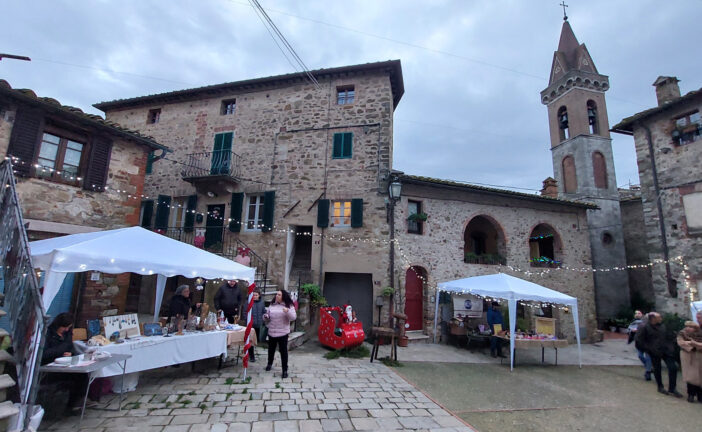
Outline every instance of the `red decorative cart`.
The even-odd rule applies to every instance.
[[[350,348],[362,344],[365,338],[365,334],[363,328],[362,323],[357,321],[350,305],[345,305],[343,310],[339,307],[324,307],[320,308],[320,323],[318,333],[318,337],[321,344],[334,349]],[[338,313],[338,318],[335,318],[333,312]]]

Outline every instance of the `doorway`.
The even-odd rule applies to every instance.
[[[425,273],[423,269],[419,267],[411,267],[406,271],[405,288],[405,313],[407,317],[408,330],[423,330],[423,299],[424,287],[423,278],[425,278]]]
[[[330,306],[337,306],[342,307],[346,304],[350,304],[355,311],[358,319],[362,323],[364,331],[368,337],[372,329],[373,308],[373,291],[372,274],[358,273],[341,273],[327,272],[325,274],[323,294]]]
[[[205,249],[209,249],[214,246],[215,251],[221,251],[223,235],[223,227],[224,217],[223,219],[225,204],[220,204],[218,205],[208,205],[207,210],[205,241],[204,245]]]

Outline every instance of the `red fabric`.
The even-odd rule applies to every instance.
[[[248,288],[248,294],[247,317],[247,324],[244,338],[245,342],[244,351],[244,356],[242,360],[243,368],[245,371],[248,367],[249,355],[249,350],[251,346],[250,338],[250,334],[252,329],[253,323],[252,319],[251,312],[253,304],[253,294],[255,287],[255,283],[251,283]]]

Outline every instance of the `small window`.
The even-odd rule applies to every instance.
[[[355,89],[353,85],[349,86],[345,86],[337,87],[337,105],[345,105],[352,104],[355,99]]]
[[[702,120],[699,111],[696,111],[674,119],[675,124],[672,133],[672,138],[677,145],[684,145],[698,140],[702,134]]]
[[[421,202],[418,201],[408,200],[408,233],[417,234],[422,234],[423,224],[422,216],[427,216],[422,214],[422,209]]]
[[[235,113],[236,109],[236,99],[230,99],[228,100],[224,100],[222,101],[221,110],[221,115],[232,115]]]
[[[261,231],[263,223],[263,219],[264,195],[250,195],[247,200],[246,221],[246,231]]]
[[[184,227],[185,217],[186,212],[187,208],[187,201],[188,197],[173,197],[171,205],[172,209],[168,216],[170,220],[168,226],[169,228],[173,228],[180,229]]]
[[[332,205],[331,226],[336,227],[351,227],[351,201],[334,201]]]
[[[36,176],[43,178],[77,184],[81,180],[80,175],[80,166],[85,144],[63,137],[54,134],[44,133],[42,139],[38,156],[35,167]]]
[[[352,149],[353,133],[347,132],[345,133],[335,133],[333,137],[333,152],[332,156],[334,159],[347,158],[352,158]]]
[[[147,124],[154,124],[159,123],[160,116],[161,112],[160,108],[156,109],[153,109],[149,110],[147,118]]]
[[[567,110],[565,106],[559,108],[557,118],[558,118],[559,134],[560,140],[563,141],[570,138],[569,125],[568,115]]]

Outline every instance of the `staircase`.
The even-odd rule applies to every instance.
[[[0,350],[0,402],[0,426],[0,430],[7,430],[8,426],[8,421],[11,416],[18,414],[19,410],[14,405],[11,401],[6,400],[7,394],[7,390],[15,385],[15,381],[7,374],[4,372],[9,368],[14,367],[14,358],[5,350]],[[0,329],[0,341],[4,342],[5,337],[9,336],[8,332],[3,329]],[[5,310],[0,309],[0,318],[7,314]]]
[[[405,334],[407,336],[409,344],[417,344],[428,343],[429,339],[428,335],[424,334],[422,330],[414,330],[412,331],[406,331]]]

